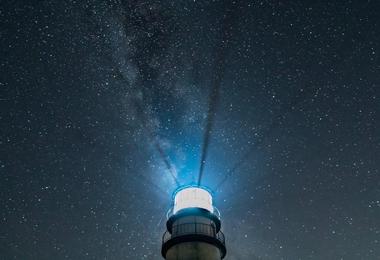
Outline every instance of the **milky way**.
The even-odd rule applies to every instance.
[[[52,1],[4,3],[0,13],[2,24],[1,36],[0,111],[1,126],[0,143],[0,197],[1,207],[0,250],[2,259],[160,259],[161,240],[173,192],[179,185],[196,184],[203,157],[202,184],[213,189],[215,202],[222,215],[222,228],[226,238],[228,260],[275,259],[380,259],[380,180],[379,176],[380,140],[380,90],[380,44],[379,5],[376,1],[315,3],[304,1],[129,1]]]

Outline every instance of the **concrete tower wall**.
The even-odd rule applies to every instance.
[[[174,246],[169,249],[166,255],[166,260],[221,260],[220,250],[216,247],[210,244],[202,242],[184,242],[186,243],[181,243]]]

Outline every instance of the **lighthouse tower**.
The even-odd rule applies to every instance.
[[[219,211],[213,206],[211,193],[204,188],[198,187],[186,187],[178,190],[174,195],[174,206],[168,211],[167,230],[163,236],[162,247],[161,254],[167,260],[220,260],[224,258],[226,254],[226,250],[224,234],[221,231],[221,224]]]

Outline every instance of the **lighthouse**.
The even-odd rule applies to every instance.
[[[167,230],[164,234],[162,240],[162,247],[161,252],[163,257],[167,260],[220,260],[224,258],[226,254],[225,237],[221,230],[221,223],[220,214],[216,207],[214,207],[211,193],[205,188],[197,186],[179,188],[174,194],[174,198],[173,207],[168,211],[166,224]]]

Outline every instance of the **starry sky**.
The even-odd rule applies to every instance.
[[[68,1],[51,0],[47,1],[9,1],[1,5],[0,56],[0,125],[0,250],[2,259],[160,259],[161,240],[173,191],[179,186],[197,182],[212,89],[218,87],[203,174],[202,184],[212,189],[215,204],[222,213],[222,227],[227,243],[227,260],[276,259],[380,259],[380,253],[380,20],[380,3],[376,1],[248,1],[150,0]]]

